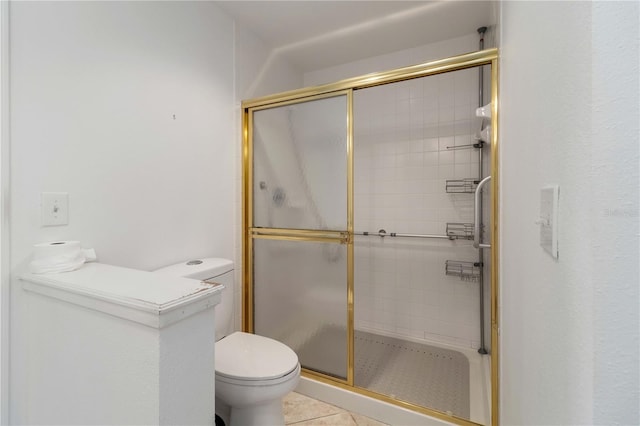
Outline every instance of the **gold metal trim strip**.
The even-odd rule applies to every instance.
[[[347,89],[359,89],[415,78],[446,72],[458,70],[491,63],[498,56],[498,50],[493,48],[434,61],[422,64],[405,67],[389,71],[369,74],[339,81],[334,83],[294,90],[248,100],[242,102],[242,108],[250,108],[278,103],[293,100],[298,100],[318,95],[322,95]]]
[[[354,386],[355,354],[355,346],[354,342],[355,334],[354,330],[355,326],[354,315],[354,243],[353,239],[354,225],[354,137],[353,90],[349,90],[347,94],[347,199],[347,229],[348,233],[347,260],[347,369],[347,383]]]
[[[301,375],[304,377],[311,378],[318,381],[329,384],[340,384],[351,387],[350,386],[347,381],[348,380],[343,379],[323,373],[318,372],[304,367],[301,370]]]
[[[303,368],[301,375],[307,378],[352,392],[379,400],[403,408],[449,422],[464,426],[479,426],[479,424],[466,419],[451,415],[435,410],[405,401],[392,398],[386,395],[374,392],[362,387],[352,386],[340,379],[336,379],[331,376],[326,375],[309,370]]]
[[[304,230],[284,229],[262,228],[252,228],[250,231],[250,237],[254,239],[266,239],[286,241],[294,241],[317,242],[347,244],[349,238],[347,231],[320,231]]]
[[[281,241],[287,241],[310,242],[327,243],[346,244],[347,238],[340,239],[321,237],[290,236],[278,235],[261,235],[252,235],[252,239],[276,240]]]
[[[252,226],[253,198],[252,184],[253,174],[252,162],[253,158],[252,146],[251,142],[253,138],[253,116],[245,108],[243,111],[243,122],[242,126],[243,134],[242,158],[243,168],[243,180],[242,184],[243,192],[243,259],[242,263],[243,267],[242,322],[242,330],[251,333],[254,331],[254,303],[253,280],[253,246],[249,231]]]
[[[491,137],[491,192],[492,196],[491,205],[491,325],[491,426],[498,426],[500,422],[499,409],[499,315],[498,309],[499,293],[499,211],[500,196],[499,155],[499,140],[498,136],[499,124],[499,90],[498,86],[499,76],[498,60],[496,56],[491,63],[491,89],[492,115],[491,124],[492,128]]]
[[[343,96],[347,96],[351,91],[349,88],[345,90],[335,91],[308,96],[301,98],[294,98],[286,100],[264,104],[260,104],[252,107],[248,107],[252,112],[295,104],[303,103],[308,102],[330,98]]]
[[[308,237],[334,239],[345,239],[349,236],[347,231],[321,230],[298,229],[278,228],[259,228],[251,228],[250,231],[253,236],[283,236]]]

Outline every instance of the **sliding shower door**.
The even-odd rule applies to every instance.
[[[497,50],[492,49],[265,97],[243,102],[244,158],[243,330],[274,338],[290,346],[299,356],[304,376],[459,425],[497,425],[498,368],[497,363],[497,216],[498,210],[497,141]]]
[[[488,332],[490,302],[486,284],[490,282],[491,257],[488,248],[474,247],[475,228],[479,230],[478,241],[488,241],[482,229],[491,227],[489,203],[480,204],[478,197],[490,200],[488,192],[477,187],[491,172],[490,120],[477,114],[478,108],[490,103],[491,80],[481,81],[492,72],[489,64],[486,68],[472,67],[358,90],[354,92],[354,323],[354,385],[364,389],[485,425],[489,422],[489,384],[483,369],[492,350]]]
[[[336,94],[267,106],[250,110],[248,120],[251,143],[247,153],[250,164],[247,192],[251,194],[251,208],[247,217],[250,248],[253,317],[250,325],[255,333],[281,341],[296,351],[303,368],[343,380],[348,379],[349,328],[348,321],[348,204],[347,189],[349,138],[348,110],[350,101],[350,91]]]

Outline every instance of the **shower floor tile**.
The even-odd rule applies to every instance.
[[[360,330],[355,330],[354,342],[355,346],[354,385],[359,387],[400,400],[454,415],[466,419],[470,419],[470,364],[467,356],[458,351],[371,333]],[[345,360],[335,356],[325,356],[329,351],[345,354],[347,350],[334,350],[345,345],[346,330],[336,326],[325,326],[315,332],[305,344],[295,349],[303,365],[313,366],[313,370],[329,374],[336,372],[336,365],[344,364]]]
[[[468,358],[463,354],[456,351],[355,330],[355,385],[378,393],[468,419],[470,415],[470,401],[469,384],[470,368]]]

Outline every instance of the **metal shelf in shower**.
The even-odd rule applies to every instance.
[[[446,180],[446,193],[474,193],[477,186],[479,182],[477,178],[465,178],[467,179],[453,180]]]
[[[446,275],[459,277],[462,281],[478,281],[481,275],[482,269],[482,264],[479,262],[446,260],[445,265],[445,271]]]
[[[474,240],[474,223],[446,223],[446,232],[447,236],[451,239],[455,239]]]

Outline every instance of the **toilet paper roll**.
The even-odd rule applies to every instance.
[[[84,252],[81,248],[79,241],[57,241],[53,242],[47,242],[34,245],[34,252],[33,259],[29,266],[30,271],[37,274],[67,272],[80,268],[87,260]]]
[[[34,246],[34,260],[39,260],[53,257],[54,256],[58,256],[77,255],[77,252],[81,250],[80,241],[56,241],[54,242],[48,242],[36,244]]]

